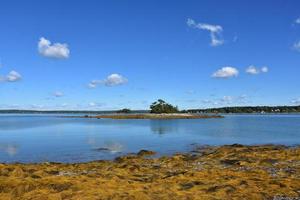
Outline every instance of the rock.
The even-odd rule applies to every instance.
[[[69,171],[60,171],[58,175],[59,176],[73,176],[78,175],[76,173]]]
[[[184,184],[180,184],[182,190],[187,190],[195,186],[194,185],[193,183],[182,183]]]
[[[66,182],[62,182],[64,183],[53,183],[49,185],[49,189],[50,188],[58,192],[61,192],[69,189],[72,185],[73,184]]]
[[[200,181],[195,181],[191,182],[185,183],[180,184],[182,190],[187,190],[195,186],[199,185],[203,185],[204,183]]]
[[[94,149],[96,151],[110,151],[110,149],[109,148],[102,147]]]
[[[244,145],[238,144],[236,143],[228,146],[235,147],[244,147]]]
[[[240,165],[240,161],[235,159],[225,159],[223,160],[222,160],[219,162],[225,165]]]
[[[136,154],[139,156],[151,156],[156,154],[156,152],[147,150],[141,150]]]

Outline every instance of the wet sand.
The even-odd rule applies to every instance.
[[[113,161],[98,161],[86,163],[72,164],[49,163],[33,164],[0,164],[0,199],[18,199],[26,200],[49,199],[53,200],[68,199],[137,199],[145,200],[150,199],[235,199],[272,199],[276,200],[299,199],[300,195],[300,147],[291,147],[268,145],[254,146],[231,145],[216,147],[197,147],[193,152],[186,154],[177,154],[169,157],[151,158],[154,152],[144,151],[118,158]]]

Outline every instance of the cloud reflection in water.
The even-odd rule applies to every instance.
[[[124,149],[124,145],[121,144],[121,143],[113,141],[100,142],[94,137],[90,137],[87,139],[87,143],[92,146],[93,149],[99,151],[104,152],[108,152],[113,154],[116,153],[121,153]]]
[[[0,151],[4,151],[6,153],[10,156],[13,156],[17,154],[18,152],[18,147],[19,149],[18,145],[12,144],[0,144]]]

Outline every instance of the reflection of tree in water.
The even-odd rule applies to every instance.
[[[18,150],[18,145],[12,144],[8,144],[4,143],[6,144],[0,144],[0,151],[3,151],[9,155],[12,156],[16,155]]]
[[[152,132],[158,134],[162,134],[173,133],[178,131],[178,127],[179,123],[177,119],[171,120],[173,119],[170,119],[166,120],[150,120],[150,124],[151,130]]]

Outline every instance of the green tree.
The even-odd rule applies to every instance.
[[[125,109],[118,110],[117,113],[131,113],[131,110],[127,108],[123,108]]]
[[[158,100],[151,104],[150,107],[150,113],[178,113],[179,111],[177,106],[174,106],[170,104],[165,102],[164,100],[160,99],[158,99]]]

